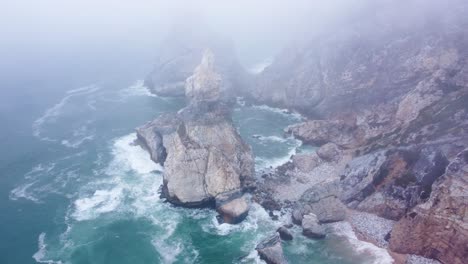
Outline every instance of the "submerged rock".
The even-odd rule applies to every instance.
[[[268,238],[263,241],[258,245],[257,245],[256,249],[261,259],[265,261],[268,264],[287,264],[287,262],[284,256],[283,251],[281,244],[281,240],[278,234],[276,233],[272,236]]]
[[[302,225],[302,229],[303,229],[302,233],[307,237],[316,239],[323,238],[326,236],[325,228],[321,225],[320,224],[318,219],[316,215],[311,213],[303,216]]]

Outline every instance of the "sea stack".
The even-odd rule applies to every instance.
[[[185,94],[188,101],[188,106],[176,113],[165,114],[137,129],[138,137],[142,145],[152,153],[164,153],[165,155],[152,155],[154,161],[164,165],[162,195],[170,202],[177,205],[188,207],[195,207],[216,206],[223,222],[232,223],[237,223],[247,216],[249,204],[242,192],[252,181],[254,170],[254,161],[251,149],[242,139],[232,124],[230,116],[230,109],[222,99],[222,90],[223,76],[215,70],[214,55],[210,50],[206,50],[200,64],[195,70],[193,75],[186,79]]]

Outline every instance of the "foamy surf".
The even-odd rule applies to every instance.
[[[355,232],[353,230],[351,225],[347,222],[339,222],[332,225],[331,226],[334,234],[346,238],[351,246],[353,247],[356,253],[370,256],[368,264],[390,264],[394,263],[394,259],[390,255],[387,250],[382,248],[378,247],[371,243],[359,240],[356,236]]]
[[[64,106],[70,101],[73,97],[86,95],[94,93],[100,89],[97,85],[90,85],[76,89],[70,90],[66,92],[66,96],[62,98],[59,102],[50,108],[45,111],[43,115],[34,121],[32,126],[33,130],[33,135],[41,140],[46,141],[57,141],[57,139],[50,138],[42,135],[44,132],[44,125],[50,123],[54,123],[58,117],[62,114]]]
[[[150,90],[144,85],[144,81],[142,80],[137,80],[134,84],[130,86],[119,91],[119,95],[125,98],[125,97],[140,96],[154,97],[158,97],[158,96],[150,92]]]
[[[62,262],[61,261],[57,261],[49,260],[45,259],[47,251],[47,245],[45,242],[45,238],[46,234],[44,232],[40,234],[38,238],[38,250],[32,257],[35,261],[39,263],[54,264],[62,264]]]

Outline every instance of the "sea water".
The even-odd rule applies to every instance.
[[[1,263],[132,263],[262,263],[254,248],[260,241],[275,232],[281,221],[273,221],[261,206],[254,204],[245,220],[238,225],[218,224],[215,211],[208,209],[189,209],[173,206],[159,197],[163,168],[150,160],[149,154],[133,143],[137,137],[133,129],[165,112],[174,112],[184,107],[184,100],[154,96],[144,87],[142,80],[126,87],[110,86],[95,84],[71,89],[49,105],[45,111],[38,112],[27,128],[20,129],[6,146],[16,146],[14,150],[2,149],[3,157],[1,171],[4,181],[1,204],[2,212],[1,227],[5,238],[0,243],[2,251]],[[240,99],[233,112],[234,124],[245,141],[252,146],[257,170],[276,167],[288,161],[297,151],[314,151],[301,145],[301,141],[282,135],[285,126],[302,121],[301,115],[265,106],[246,106]],[[390,263],[387,252],[357,240],[350,227],[344,224],[324,240],[311,240],[302,236],[298,227],[293,228],[294,240],[282,243],[289,263]]]

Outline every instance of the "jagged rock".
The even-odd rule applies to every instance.
[[[322,145],[331,142],[341,147],[346,148],[356,147],[362,144],[363,140],[359,138],[355,125],[340,121],[314,120],[305,122],[289,126],[285,129],[285,133],[290,134],[306,143],[313,145]]]
[[[196,67],[194,74],[186,80],[185,89],[185,95],[189,100],[200,101],[216,101],[220,100],[221,93],[220,89],[222,81],[221,76],[215,72],[214,57],[213,53],[209,50],[206,50],[203,56],[202,61],[200,65]]]
[[[314,152],[315,153],[298,154],[293,156],[292,158],[292,162],[294,167],[303,172],[309,172],[320,164],[320,157]]]
[[[247,217],[249,209],[249,205],[246,198],[239,191],[230,192],[221,194],[216,197],[216,209],[220,215],[223,223],[235,224],[239,223]]]
[[[292,222],[297,225],[302,225],[303,217],[304,213],[302,208],[295,208],[292,212]]]
[[[341,154],[339,149],[337,145],[333,143],[327,143],[319,148],[317,151],[317,155],[321,158],[327,161],[331,161],[339,159]]]
[[[220,93],[223,99],[230,100],[234,99],[236,95],[240,96],[248,86],[250,77],[237,60],[235,50],[231,41],[209,29],[208,25],[204,23],[202,18],[196,17],[184,16],[169,32],[167,36],[162,42],[158,51],[158,56],[153,71],[145,78],[145,84],[153,93],[163,96],[184,96],[186,93],[185,87],[187,78],[189,78],[201,60],[206,49],[210,49],[216,57],[215,66],[223,77],[220,89]]]
[[[447,164],[447,160],[445,156],[433,146],[428,146],[421,149],[417,148],[390,150],[386,152],[377,152],[359,157],[350,162],[342,178],[341,184],[343,191],[340,198],[351,207],[364,211],[376,214],[383,217],[394,220],[400,219],[410,208],[427,199],[432,189],[432,185],[436,179],[442,175]]]
[[[302,222],[302,229],[303,229],[302,233],[306,236],[310,238],[324,238],[326,235],[325,228],[321,225],[320,224],[316,215],[311,213],[309,214],[304,215]]]
[[[406,5],[414,7],[403,11],[399,5],[393,2],[388,2],[362,9],[363,14],[354,14],[355,19],[348,21],[345,25],[338,23],[335,28],[329,28],[310,39],[290,45],[279,54],[268,68],[258,76],[255,88],[252,92],[252,97],[263,103],[293,108],[312,115],[330,118],[334,116],[361,110],[377,104],[397,101],[417,86],[419,82],[429,77],[440,69],[454,69],[453,75],[459,74],[460,68],[457,64],[466,58],[466,27],[468,19],[464,11],[468,4],[462,1],[451,1],[437,9],[437,15],[433,14],[434,5],[422,5],[417,1],[407,1]],[[407,105],[417,102],[413,107],[421,108],[428,104],[409,99]],[[414,116],[415,111],[401,111],[402,115]],[[432,94],[427,94],[422,98],[431,100]],[[467,77],[457,76],[460,80]]]
[[[292,234],[287,227],[283,226],[282,226],[278,228],[277,231],[279,234],[281,239],[284,240],[291,240],[293,239],[293,235]]]
[[[239,197],[228,202],[221,197],[229,192],[241,192],[250,183],[254,170],[254,162],[251,149],[241,138],[231,122],[229,107],[217,96],[220,89],[218,79],[220,75],[215,71],[213,64],[213,56],[208,50],[201,64],[187,82],[187,96],[189,100],[189,105],[176,113],[162,115],[155,120],[137,129],[138,137],[149,150],[149,152],[159,154],[152,159],[164,165],[162,195],[174,204],[191,207],[196,206],[214,206],[216,196],[223,203],[217,207],[226,222],[237,222],[247,215],[248,205],[244,198]],[[158,153],[166,153],[165,160],[163,155]]]
[[[454,160],[452,160],[445,173],[438,181],[435,188],[427,202],[420,204],[407,213],[395,226],[392,231],[390,241],[390,249],[396,252],[415,254],[439,260],[444,263],[460,264],[465,263],[468,258],[468,220],[467,216],[468,208],[468,148],[459,154]]]
[[[287,264],[287,262],[284,256],[280,238],[277,232],[276,234],[268,238],[263,241],[258,245],[257,245],[256,249],[261,259],[265,261],[268,264]]]

